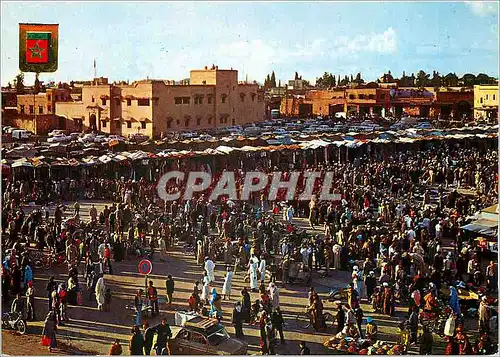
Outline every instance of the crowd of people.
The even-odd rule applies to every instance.
[[[375,312],[393,317],[397,305],[409,308],[400,329],[409,333],[404,349],[420,342],[425,354],[431,354],[432,338],[426,322],[441,318],[444,305],[451,308],[449,316],[443,316],[443,328],[449,344],[445,352],[465,351],[480,354],[493,349],[491,323],[495,311],[489,305],[497,291],[497,263],[484,264],[486,255],[460,228],[473,213],[498,202],[497,151],[483,147],[464,147],[442,143],[426,150],[387,153],[372,157],[357,157],[350,162],[318,164],[295,164],[294,170],[333,172],[333,188],[342,196],[339,202],[320,201],[317,195],[309,202],[293,200],[278,202],[266,201],[265,194],[253,197],[250,202],[234,202],[223,197],[214,201],[207,199],[208,194],[200,194],[187,201],[162,202],[157,196],[155,184],[144,179],[138,180],[92,178],[85,181],[13,181],[3,185],[2,232],[4,236],[2,275],[3,301],[35,320],[34,267],[44,261],[36,252],[50,252],[51,264],[61,263],[67,267],[66,283],[58,284],[51,277],[45,291],[48,301],[44,335],[51,337],[50,349],[56,347],[55,330],[68,320],[67,304],[79,305],[94,300],[99,310],[105,311],[111,308],[112,293],[105,280],[105,274],[113,274],[115,262],[158,255],[163,262],[171,248],[182,249],[198,264],[203,278],[195,283],[186,307],[201,314],[222,320],[228,312],[223,311],[222,300],[235,300],[231,280],[237,274],[242,274],[250,285],[239,292],[239,298],[230,314],[237,338],[245,338],[243,324],[258,325],[260,332],[260,344],[263,354],[275,354],[276,339],[285,344],[283,312],[280,307],[279,289],[298,282],[303,277],[314,286],[315,276],[329,277],[333,269],[352,272],[345,289],[346,301],[337,301],[336,330],[331,341],[341,341],[347,337],[375,343],[381,332],[371,316],[363,326],[365,314],[361,309],[361,300],[371,304]],[[144,305],[149,304],[154,315],[159,315],[158,292],[151,282],[147,289],[137,291],[134,304],[137,314],[129,351],[135,354],[151,353],[151,327],[145,326],[145,336],[140,333]],[[470,343],[464,329],[465,316],[471,312],[462,310],[457,291],[459,287],[476,292],[479,297],[477,312],[479,338],[476,344]],[[311,288],[307,310],[315,330],[326,331],[322,298]],[[105,199],[114,201],[100,212],[92,205],[88,219],[80,214],[81,199]],[[297,217],[307,217],[316,234],[305,234],[295,223]],[[174,277],[169,276],[166,281],[167,306],[171,306],[175,290]],[[215,284],[215,270],[222,265],[225,273],[222,289],[218,293]],[[46,203],[28,213],[23,207],[32,200]],[[168,353],[165,342],[157,347],[157,354]],[[120,344],[116,341],[109,354],[119,354]],[[169,335],[166,327],[159,339],[166,342]],[[418,336],[418,324],[424,324],[424,335]],[[49,210],[49,202],[57,202],[52,215]],[[251,293],[259,293],[259,299],[251,301]],[[26,304],[15,303],[25,296]],[[238,170],[236,164],[224,170]],[[458,189],[472,192],[466,196]],[[264,167],[255,161],[255,169]]]

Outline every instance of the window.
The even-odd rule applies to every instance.
[[[51,95],[49,94],[47,94],[47,100],[50,101],[51,99]]]
[[[149,106],[150,104],[150,99],[148,98],[139,98],[141,99],[137,99],[138,105],[139,106]]]
[[[127,128],[132,128],[132,123],[129,119],[127,122],[126,120],[127,126]]]
[[[192,118],[188,117],[184,119],[186,120],[185,121],[184,125],[185,127],[189,127],[190,121],[190,119]]]
[[[126,99],[127,106],[131,106],[132,102],[133,101],[129,98]]]
[[[485,99],[488,100],[488,94],[486,94]]]
[[[115,121],[116,125],[115,123],[116,129],[121,129],[121,122],[119,121]]]
[[[375,96],[373,94],[369,94],[371,95],[368,95],[368,98],[371,100],[375,99]]]
[[[167,128],[171,128],[173,120],[172,118],[167,118]]]
[[[106,128],[107,127],[107,123],[106,120],[102,120],[101,123],[102,128]]]
[[[480,101],[481,105],[483,102],[483,98],[481,96]]]
[[[141,121],[141,129],[146,129],[146,121]]]
[[[212,104],[213,98],[212,96],[208,96],[208,100],[207,98],[208,104]]]
[[[20,113],[24,114],[25,112],[25,106],[24,105],[20,105]]]
[[[221,124],[224,123],[224,118],[221,114],[220,118],[220,122]]]
[[[115,98],[115,104],[116,106],[120,106],[121,102],[120,98]]]
[[[212,124],[212,121],[213,119],[210,115],[207,120],[208,124]]]
[[[52,112],[52,108],[51,105],[49,105],[47,106],[47,110],[50,114]]]
[[[496,99],[496,95],[494,94],[493,93],[493,98],[491,99],[495,100]]]
[[[359,99],[365,99],[365,98],[364,94],[359,94]]]
[[[95,101],[95,99],[92,95],[92,99],[91,100],[93,104]]]
[[[350,94],[349,97],[349,99],[355,99],[355,95],[354,94]]]
[[[177,106],[178,105],[182,104],[182,98],[180,97],[176,97],[174,98],[174,102]]]
[[[254,93],[252,93],[251,96],[252,101],[255,101],[256,94]]]
[[[240,96],[241,103],[242,102],[244,102],[245,98],[245,93],[241,93]]]
[[[182,97],[182,104],[190,104],[190,97]]]
[[[198,126],[201,125],[202,118],[200,117],[198,117],[197,120],[197,124]]]
[[[34,107],[35,106],[31,105],[29,107],[30,114],[34,114]]]
[[[106,98],[101,98],[102,104],[104,107],[107,103],[107,102]]]
[[[176,120],[176,124],[179,125],[180,125],[180,120]]]
[[[39,114],[43,114],[43,106],[39,105],[38,110],[39,110]]]
[[[227,95],[226,94],[222,94],[221,98],[221,102],[224,103],[226,102]]]

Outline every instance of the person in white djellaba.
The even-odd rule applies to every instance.
[[[226,298],[230,300],[231,295],[232,283],[233,272],[232,272],[231,268],[227,268],[227,271],[222,289],[222,295],[224,300],[226,300]]]
[[[249,262],[249,268],[248,272],[250,280],[250,288],[253,292],[257,292],[258,286],[258,272],[259,262],[257,258],[252,253],[252,255]]]
[[[209,281],[209,283],[211,283],[215,281],[214,271],[215,267],[215,263],[208,257],[205,257],[205,271],[207,272],[207,276]]]

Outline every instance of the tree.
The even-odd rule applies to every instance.
[[[299,77],[298,72],[295,72],[295,78],[293,79],[298,80],[299,80]]]
[[[275,88],[276,86],[276,78],[274,70],[271,75],[271,77],[270,84],[272,88]]]
[[[270,75],[268,74],[264,82],[264,87],[266,88],[270,88],[271,86],[271,84]]]
[[[350,78],[350,79],[349,83],[353,83],[354,81],[353,75],[351,73]]]
[[[423,70],[421,70],[417,73],[416,82],[417,83],[415,83],[417,87],[424,87],[428,85],[429,83],[429,79],[430,75],[425,73]]]
[[[476,76],[473,74],[467,73],[466,75],[465,73],[461,79],[461,83],[462,82],[464,86],[471,87],[475,84],[476,80]]]
[[[8,82],[7,86],[10,90],[12,87],[11,82]]]
[[[39,80],[39,75],[40,74],[36,73],[34,86],[34,90],[35,94],[36,94],[40,93],[41,89],[41,84]]]
[[[278,83],[278,87],[281,88],[281,80],[279,80]]]
[[[433,76],[430,82],[433,87],[438,87],[440,86],[442,81],[441,78],[441,77],[437,71],[433,71]]]
[[[475,85],[476,84],[491,84],[495,83],[495,80],[487,75],[483,73],[479,73],[476,77]]]
[[[337,77],[333,76],[332,81],[332,87],[336,87],[337,86],[336,82],[336,78]]]
[[[341,81],[340,76],[339,74],[338,76],[336,84],[337,82],[337,86],[340,86],[341,85]]]
[[[364,81],[361,77],[361,73],[358,72],[357,74],[354,82],[358,84],[360,84],[364,83]]]
[[[458,78],[456,74],[450,72],[442,78],[442,84],[447,87],[453,87],[458,85]]]
[[[16,90],[18,94],[22,94],[25,92],[24,81],[24,74],[25,73],[21,72],[15,77],[15,82]]]

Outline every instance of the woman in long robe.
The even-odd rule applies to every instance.
[[[269,290],[272,306],[275,311],[279,306],[279,291],[276,285],[272,282],[269,285]]]
[[[258,268],[258,262],[256,258],[252,257],[250,260],[249,267],[249,271],[248,271],[250,279],[250,289],[255,292],[258,288],[258,276],[257,272]]]
[[[202,266],[204,261],[203,244],[201,240],[198,240],[197,243],[197,252],[196,250],[197,257],[196,255],[197,260],[197,264],[198,266]]]
[[[95,290],[97,305],[98,303],[98,310],[101,311],[103,310],[103,306],[105,301],[105,294],[106,288],[103,276],[101,276],[98,280],[96,284]]]
[[[224,283],[223,285],[222,292],[223,299],[226,300],[226,298],[230,299],[232,286],[232,281],[233,273],[230,268],[228,268]]]
[[[264,257],[262,255],[260,261],[258,271],[259,269],[260,277],[260,281],[263,282],[265,281],[266,273],[266,261]]]
[[[207,257],[205,259],[205,270],[207,273],[207,275],[209,282],[210,283],[215,281],[214,271],[215,267],[215,263]]]

